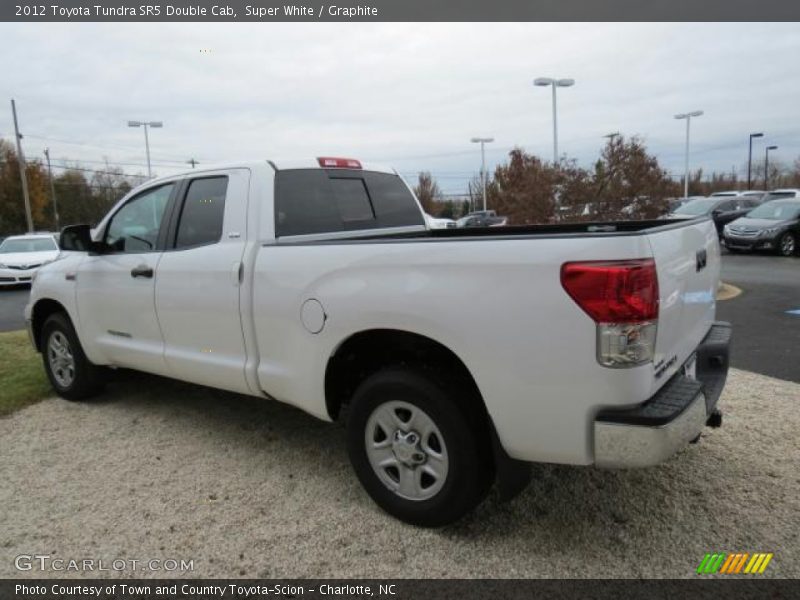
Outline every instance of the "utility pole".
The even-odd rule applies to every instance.
[[[748,160],[747,183],[747,189],[750,190],[751,188],[751,178],[752,156],[752,150],[753,138],[759,138],[764,136],[763,132],[758,133],[751,133],[749,136],[749,147]]]
[[[483,211],[486,211],[487,207],[487,181],[485,163],[485,144],[493,142],[494,138],[483,137],[485,138],[474,137],[476,138],[471,138],[471,143],[480,143],[481,151],[481,176],[483,196]]]
[[[192,158],[186,162],[191,165],[194,170],[196,164],[200,164],[193,158]]]
[[[11,102],[15,132],[17,150],[17,154],[23,193],[26,216],[27,228],[29,233],[33,231],[33,224],[26,172],[26,165],[21,143],[22,136],[19,131],[15,102],[12,97]]]
[[[51,166],[49,148],[45,148],[44,152],[47,162],[48,174],[52,201],[55,221],[55,230],[60,232],[60,222],[54,185]]]

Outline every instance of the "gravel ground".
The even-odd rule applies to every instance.
[[[800,448],[798,444],[800,385],[733,370],[720,405],[726,413],[722,429],[705,431],[703,439],[660,468],[622,472],[558,466],[535,466],[533,484],[513,502],[501,505],[493,494],[474,514],[455,526],[433,531],[409,527],[381,513],[361,489],[348,465],[342,427],[326,424],[277,403],[232,396],[152,377],[127,375],[112,386],[100,402],[80,405],[51,398],[0,421],[0,577],[20,576],[12,564],[16,555],[39,553],[63,558],[194,559],[193,577],[691,577],[706,551],[775,552],[765,576],[800,577]],[[122,576],[164,576],[164,572],[124,572]],[[54,575],[29,571],[25,576]]]

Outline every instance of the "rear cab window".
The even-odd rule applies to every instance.
[[[214,176],[194,179],[190,181],[181,210],[176,233],[175,245],[176,249],[188,248],[218,243],[222,235],[225,204],[228,182],[228,176]]]
[[[277,237],[416,226],[424,226],[423,217],[415,198],[398,175],[357,169],[313,169],[290,169],[277,172],[275,178],[275,225]]]

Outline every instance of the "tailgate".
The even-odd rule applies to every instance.
[[[710,219],[688,221],[648,235],[656,265],[659,286],[660,306],[654,364],[655,373],[654,390],[660,388],[690,356],[706,334],[714,321],[716,304],[715,294],[719,279],[720,265],[720,251],[716,228]]]

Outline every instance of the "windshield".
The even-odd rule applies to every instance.
[[[0,247],[0,253],[4,254],[13,253],[39,252],[46,251],[53,251],[57,250],[57,246],[52,238],[18,238],[5,240]]]
[[[788,220],[796,218],[800,215],[800,203],[785,203],[773,202],[762,205],[747,213],[747,217],[780,221],[784,220]]]
[[[673,211],[677,214],[694,215],[700,215],[708,213],[719,200],[714,199],[700,199],[687,202]]]

